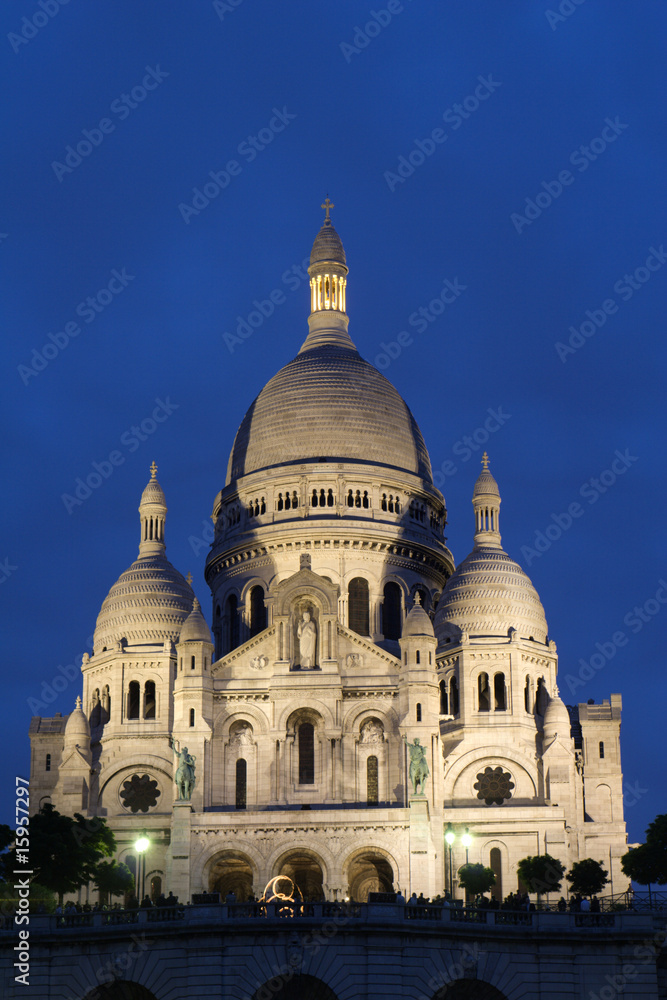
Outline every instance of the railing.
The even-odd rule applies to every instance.
[[[331,902],[254,902],[248,903],[188,905],[120,910],[106,910],[56,915],[30,914],[31,934],[63,934],[63,936],[122,931],[124,925],[179,925],[193,931],[199,927],[226,924],[241,928],[251,923],[294,921],[338,925],[380,925],[397,930],[407,921],[434,932],[450,928],[450,933],[465,932],[466,928],[484,925],[491,932],[521,933],[528,928],[535,933],[549,933],[555,930],[578,932],[597,929],[649,928],[663,915],[658,913],[622,911],[604,913],[510,910],[429,904]],[[0,932],[16,934],[18,929],[9,915],[0,919]]]

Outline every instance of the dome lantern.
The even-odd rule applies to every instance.
[[[501,499],[497,483],[489,470],[489,461],[488,454],[484,452],[482,459],[483,468],[474,486],[472,501],[475,514],[475,547],[501,547],[501,536],[499,532],[499,508]]]
[[[343,244],[330,219],[330,211],[334,206],[327,197],[321,207],[325,209],[325,219],[312,247],[309,268],[311,296],[311,312],[308,319],[309,334],[301,348],[300,353],[322,347],[335,346],[357,351],[348,333],[348,317],[346,311],[346,285],[348,270]]]
[[[156,478],[157,464],[153,461],[150,468],[151,478],[142,494],[139,509],[141,524],[141,531],[139,551],[140,558],[158,555],[164,555],[166,547],[164,540],[164,529],[167,511],[166,499],[159,483]]]

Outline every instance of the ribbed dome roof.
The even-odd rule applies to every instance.
[[[543,730],[545,739],[550,739],[558,735],[562,738],[568,739],[570,737],[571,729],[570,717],[566,706],[558,695],[550,699],[544,714],[543,725]]]
[[[195,597],[192,611],[186,620],[180,633],[179,642],[194,641],[212,643],[212,637],[208,626],[203,616],[198,600]]]
[[[102,606],[97,621],[94,638],[94,652],[99,654],[104,648],[113,649],[118,641],[125,637],[129,645],[156,643],[161,643],[168,639],[174,642],[178,641],[181,630],[192,609],[193,595],[192,589],[184,578],[162,554],[137,559],[122,575],[112,587]]]
[[[152,478],[143,491],[140,503],[142,505],[149,503],[156,504],[156,503],[166,507],[166,499],[162,488],[156,479]]]
[[[484,468],[480,474],[475,484],[473,492],[473,500],[478,497],[487,496],[500,497],[498,485],[495,479],[488,469]]]
[[[433,637],[434,633],[433,625],[428,615],[419,603],[415,603],[407,615],[403,625],[402,636],[404,638],[411,636],[426,636]]]
[[[81,698],[78,696],[75,708],[69,716],[66,724],[64,736],[64,749],[70,749],[77,745],[88,751],[91,737],[89,722],[81,708]]]
[[[317,263],[335,261],[346,266],[346,258],[344,248],[340,237],[330,222],[325,222],[316,237],[311,251],[310,260],[310,265],[312,266]]]
[[[321,461],[343,462],[350,460],[375,463],[414,473],[432,482],[430,462],[421,432],[409,408],[391,383],[353,348],[327,344],[300,353],[270,380],[250,407],[237,433],[228,465],[227,482],[255,471],[296,462]]]
[[[510,628],[516,629],[522,638],[530,638],[545,643],[547,639],[547,625],[543,608],[538,595],[527,575],[500,547],[480,547],[475,549],[459,566],[447,583],[440,599],[434,621],[435,633],[440,641],[447,638],[458,640],[462,632],[475,636],[507,636]]]

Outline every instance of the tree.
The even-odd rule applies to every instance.
[[[93,880],[95,886],[99,891],[101,904],[107,903],[109,895],[118,895],[133,892],[135,887],[134,875],[125,864],[112,860],[99,862],[96,867],[96,873]]]
[[[632,849],[621,858],[621,865],[623,872],[640,885],[648,885],[649,901],[651,896],[651,884],[663,885],[667,883],[667,814],[661,814],[649,825],[646,831],[646,842]]]
[[[587,858],[574,863],[566,878],[570,885],[570,892],[590,897],[600,892],[608,882],[608,873],[600,862]]]
[[[465,864],[458,870],[459,882],[460,886],[465,889],[467,893],[474,895],[486,893],[496,883],[496,876],[492,869],[480,864]]]
[[[113,854],[116,846],[115,837],[106,824],[106,820],[97,817],[88,819],[77,813],[72,817],[62,815],[49,803],[30,819],[30,865],[34,873],[33,880],[56,893],[61,904],[65,893],[76,891],[81,886],[95,879],[97,863]],[[15,847],[8,852],[5,866],[10,865],[10,870],[21,866],[15,861]]]
[[[535,893],[539,896],[543,893],[547,894],[560,891],[563,877],[565,872],[565,867],[560,860],[546,853],[542,855],[529,856],[520,860],[517,866],[518,876],[530,892]]]

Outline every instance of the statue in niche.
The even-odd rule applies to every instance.
[[[299,662],[302,669],[306,669],[315,667],[315,658],[316,640],[317,636],[315,623],[311,618],[311,613],[308,611],[303,611],[302,618],[297,627],[297,634],[299,645]]]
[[[409,743],[406,736],[403,734],[403,740],[407,747],[410,757],[409,777],[413,787],[413,794],[417,796],[417,784],[420,788],[419,794],[423,796],[425,783],[430,772],[426,757],[426,748],[420,744],[420,739],[416,736],[413,743]]]
[[[367,719],[361,727],[361,738],[360,742],[363,744],[375,744],[383,742],[383,726],[375,719]]]

